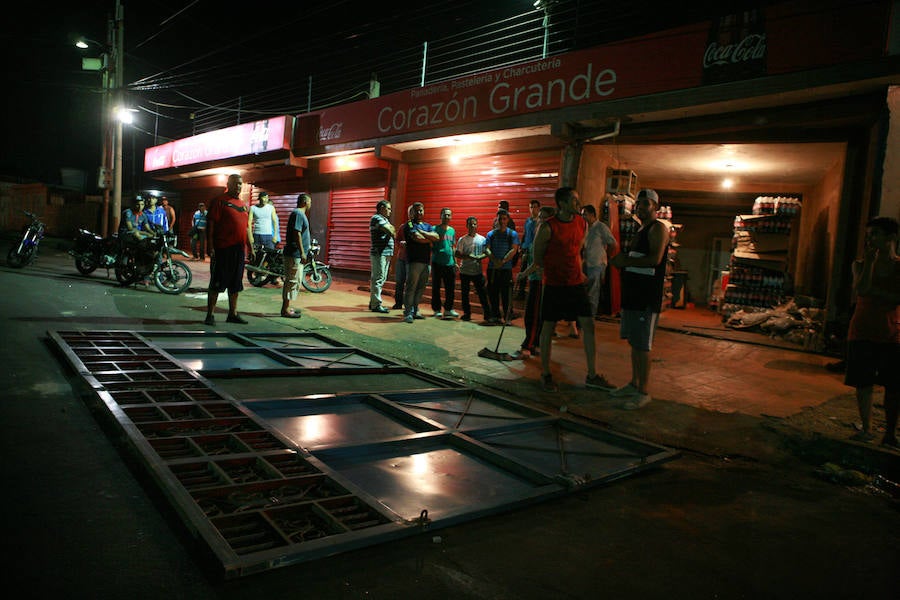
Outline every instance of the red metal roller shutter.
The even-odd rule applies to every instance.
[[[452,225],[461,236],[465,231],[465,218],[475,216],[479,223],[479,232],[483,235],[492,228],[499,200],[509,201],[511,215],[520,234],[524,231],[524,223],[529,215],[529,202],[536,198],[543,205],[555,205],[554,193],[559,184],[560,150],[553,150],[497,155],[486,155],[460,159],[458,163],[443,161],[410,165],[406,191],[406,206],[422,201],[426,210],[425,221],[434,224],[438,223],[441,208],[448,207],[453,211]]]
[[[369,257],[370,245],[369,222],[378,201],[385,199],[385,187],[333,188],[331,192],[328,234],[328,262],[331,267],[352,270],[369,271],[371,266]]]

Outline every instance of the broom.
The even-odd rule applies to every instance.
[[[482,348],[477,354],[479,357],[502,361],[512,361],[522,358],[518,355],[514,355],[504,352],[499,352],[499,347],[512,310],[512,299],[511,297],[512,283],[507,292],[507,308],[506,313],[494,351],[487,347]]]

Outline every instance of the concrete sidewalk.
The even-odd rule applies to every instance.
[[[659,329],[652,354],[651,393],[655,401],[640,411],[626,411],[603,391],[584,388],[586,370],[582,340],[569,338],[567,329],[561,325],[552,349],[552,369],[561,391],[551,395],[540,390],[540,358],[499,362],[477,356],[482,347],[515,355],[525,334],[519,318],[505,328],[455,320],[434,319],[427,300],[419,306],[426,319],[404,324],[400,310],[383,315],[368,311],[367,282],[338,277],[330,289],[321,295],[305,292],[294,302],[304,312],[301,320],[279,318],[281,288],[271,285],[259,289],[247,285],[240,298],[240,312],[251,321],[248,326],[224,324],[220,317],[218,329],[259,328],[258,319],[339,336],[353,335],[352,344],[473,385],[484,386],[516,398],[540,403],[654,442],[716,455],[748,456],[761,460],[776,460],[786,452],[805,455],[812,462],[838,462],[897,478],[900,473],[900,454],[877,445],[849,441],[859,421],[852,389],[843,384],[843,376],[824,369],[834,358],[807,352]],[[597,367],[613,384],[622,385],[630,379],[630,349],[618,336],[618,323],[613,320],[596,321]],[[202,322],[209,264],[189,261],[194,273],[191,296],[198,298],[197,322]],[[884,426],[880,392],[876,393],[874,424],[879,440]],[[226,310],[226,298],[222,293],[217,310]],[[387,306],[393,298],[385,296]]]

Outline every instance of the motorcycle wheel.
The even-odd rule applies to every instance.
[[[192,279],[192,273],[189,267],[181,261],[170,260],[171,267],[166,263],[162,264],[156,272],[154,276],[154,283],[159,290],[163,293],[176,295],[184,291],[190,286]]]
[[[98,267],[95,263],[86,259],[80,257],[75,259],[75,267],[80,273],[84,275],[88,275],[92,273]]]
[[[128,250],[122,252],[116,260],[115,269],[115,275],[118,282],[123,286],[129,285],[138,279],[137,267],[134,255]]]
[[[18,246],[13,246],[9,251],[7,255],[6,261],[8,266],[12,268],[22,268],[25,264],[23,257],[18,250]]]
[[[247,270],[247,276],[249,283],[255,287],[262,287],[273,281],[274,277],[261,273]],[[271,270],[270,262],[267,257],[263,257],[251,263],[254,266],[267,270]]]
[[[312,268],[305,268],[303,276],[302,285],[309,291],[315,293],[320,293],[326,291],[330,286],[332,282],[332,275],[328,267],[321,263],[316,263],[314,272]]]

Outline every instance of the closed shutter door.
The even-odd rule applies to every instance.
[[[510,207],[510,213],[519,234],[523,236],[525,220],[530,216],[529,202],[536,198],[543,205],[555,206],[554,193],[558,186],[561,157],[559,150],[553,150],[497,155],[487,155],[461,159],[457,164],[443,161],[410,165],[407,179],[406,202],[398,222],[406,216],[407,207],[416,201],[425,204],[425,221],[434,225],[440,223],[440,210],[446,206],[453,211],[451,224],[457,232],[457,237],[465,234],[466,217],[475,216],[479,223],[478,230],[483,236],[492,228],[499,200],[508,200]]]
[[[369,222],[379,201],[385,199],[385,186],[376,187],[333,188],[331,192],[328,234],[328,262],[331,267],[350,270],[369,271],[371,266],[369,255],[371,242],[369,231]]]
[[[301,191],[278,195],[270,192],[270,199],[275,209],[278,220],[279,234],[279,238],[283,244],[286,239],[286,228],[288,219],[292,211],[296,208],[297,197]]]

